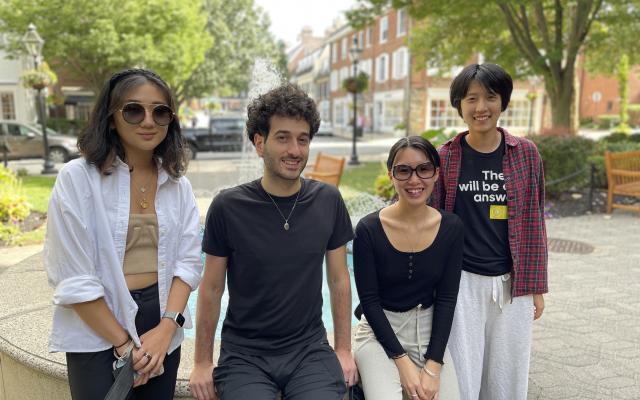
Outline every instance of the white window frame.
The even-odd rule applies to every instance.
[[[408,54],[408,50],[406,47],[402,47],[393,52],[393,69],[392,73],[393,79],[401,79],[405,78],[408,74],[408,65],[409,59]]]
[[[380,20],[379,43],[383,43],[387,42],[389,34],[387,33],[389,33],[388,16],[384,16],[380,18]]]
[[[337,54],[337,46],[338,46],[337,42],[333,42],[331,45],[331,63],[334,63],[338,61]]]
[[[16,112],[16,97],[14,91],[0,91],[0,118],[7,120],[16,120],[17,117]]]
[[[386,82],[389,77],[389,57],[387,53],[384,53],[376,58],[376,82]],[[383,64],[385,68],[381,68]],[[381,76],[381,72],[384,74]]]
[[[366,33],[366,42],[365,47],[367,48],[371,47],[372,43],[373,35],[373,26],[372,28],[371,26],[367,28]]]
[[[396,22],[396,37],[400,37],[406,35],[408,22],[407,13],[405,9],[399,9],[397,12],[396,17],[397,21]],[[404,24],[401,23],[404,21]],[[400,29],[403,28],[402,30]]]
[[[332,70],[330,76],[330,89],[331,91],[335,91],[339,90],[338,75],[339,74],[338,70]]]
[[[341,60],[345,60],[347,56],[347,37],[343,37],[341,43]]]

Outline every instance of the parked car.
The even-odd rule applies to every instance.
[[[6,148],[7,158],[13,160],[17,159],[38,158],[42,158],[44,151],[42,131],[41,127],[35,124],[6,120],[0,120],[0,158],[4,157],[4,152]],[[76,137],[62,135],[52,129],[47,128],[47,135],[50,159],[55,163],[63,163],[79,156]]]
[[[182,128],[183,134],[188,143],[190,152],[190,159],[196,158],[197,153],[203,151],[240,151],[242,147],[246,121],[243,116],[224,115],[226,116],[215,116],[210,118],[209,128],[190,128],[186,127]]]
[[[321,121],[320,124],[318,131],[316,134],[318,136],[332,136],[333,134],[333,128],[331,122],[323,121]]]

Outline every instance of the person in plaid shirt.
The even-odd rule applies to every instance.
[[[547,292],[547,242],[544,215],[544,177],[542,161],[535,145],[530,140],[512,135],[496,123],[509,104],[513,83],[508,73],[495,64],[473,64],[464,68],[451,84],[450,101],[469,128],[444,144],[439,150],[442,162],[440,176],[431,199],[432,205],[459,214],[465,225],[465,234],[461,283],[449,344],[459,382],[461,399],[515,400],[526,399],[533,319],[539,319],[544,309],[543,294]]]

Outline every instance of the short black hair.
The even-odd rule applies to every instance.
[[[440,157],[435,147],[426,139],[420,136],[410,136],[399,139],[390,149],[387,161],[387,167],[388,171],[392,170],[395,159],[399,151],[406,148],[412,148],[423,152],[427,158],[434,165],[435,169],[440,167]]]
[[[94,164],[103,174],[110,174],[116,157],[126,161],[126,154],[116,130],[112,128],[113,116],[122,106],[127,94],[131,90],[146,83],[154,84],[164,95],[168,105],[176,114],[167,128],[167,136],[154,150],[154,157],[172,178],[177,178],[185,172],[187,163],[185,148],[186,144],[182,135],[177,112],[175,99],[167,83],[151,70],[134,68],[121,71],[113,75],[110,79],[106,81],[97,99],[89,120],[88,124],[78,137],[78,148],[89,164]]]
[[[450,99],[451,105],[457,109],[460,116],[462,117],[461,102],[466,95],[472,82],[477,81],[489,92],[500,95],[501,101],[501,110],[505,111],[510,101],[511,94],[513,89],[513,82],[511,76],[499,65],[488,63],[483,64],[472,64],[465,67],[454,79],[450,88]]]
[[[248,138],[254,144],[254,137],[256,133],[261,135],[266,139],[270,130],[270,121],[273,116],[286,117],[305,120],[309,125],[311,140],[319,128],[320,119],[315,102],[302,90],[296,84],[286,83],[259,96],[250,103],[247,108],[248,116],[246,125]]]

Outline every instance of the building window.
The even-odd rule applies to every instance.
[[[346,59],[347,53],[347,39],[346,37],[342,39],[341,50],[341,60],[342,60]]]
[[[359,62],[359,64],[358,68],[359,72],[363,72],[367,74],[369,78],[370,76],[371,78],[372,62],[370,59],[366,59]]]
[[[334,63],[338,61],[337,56],[337,44],[335,41],[331,46],[331,62]]]
[[[364,31],[360,31],[358,34],[358,45],[361,49],[364,45]]]
[[[370,47],[372,43],[373,31],[373,27],[369,27],[366,32],[366,47]]]
[[[393,79],[402,79],[408,75],[408,50],[405,48],[401,48],[393,53]]]
[[[408,22],[407,13],[405,9],[400,9],[397,13],[397,26],[396,35],[397,37],[404,36],[407,32],[407,28]]]
[[[88,121],[91,111],[91,103],[78,103],[76,109],[76,116],[77,120],[84,121]]]
[[[383,54],[377,58],[376,73],[376,81],[379,82],[383,82],[387,80],[388,78],[388,58],[389,58],[387,54]]]
[[[403,101],[402,100],[398,101],[386,101],[384,104],[383,122],[383,126],[386,130],[390,130],[395,128],[403,119]]]
[[[337,91],[338,89],[338,71],[335,70],[331,72],[330,77],[330,87],[331,91]]]
[[[499,125],[515,130],[519,130],[526,129],[529,124],[530,110],[531,106],[529,100],[511,100],[507,109],[502,114],[500,118]]]
[[[9,120],[15,120],[16,116],[14,96],[12,92],[0,92],[0,101],[1,113],[2,119]]]
[[[388,18],[389,17],[385,16],[380,19],[380,40],[379,38],[380,43],[383,43],[387,41],[388,37]]]
[[[607,112],[611,112],[613,108],[613,101],[607,101]]]
[[[430,109],[429,128],[453,128],[458,127],[464,124],[456,109],[450,106],[448,100],[431,100],[430,105]]]

